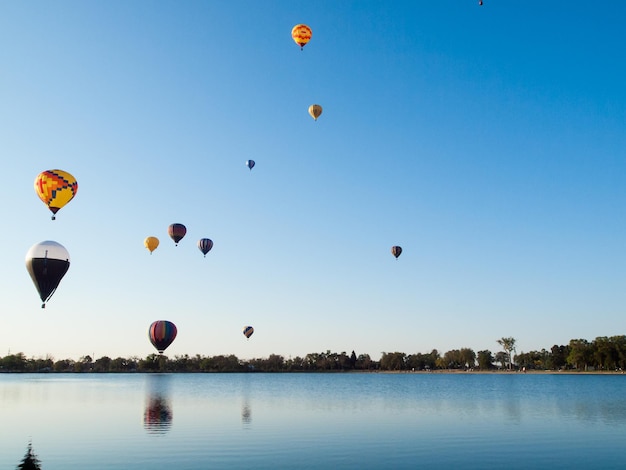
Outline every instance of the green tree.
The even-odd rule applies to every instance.
[[[459,369],[464,367],[463,359],[460,350],[456,349],[445,352],[443,356],[443,363],[446,369]]]
[[[503,351],[498,351],[494,356],[494,362],[501,364],[498,368],[506,368],[508,357],[507,353]]]
[[[54,362],[50,356],[45,357],[47,358],[32,358],[26,361],[26,372],[49,372],[53,370],[53,366]]]
[[[369,370],[376,369],[376,362],[372,360],[369,354],[361,354],[357,357],[356,366],[355,364],[356,369],[361,370]]]
[[[284,366],[284,356],[275,354],[270,354],[266,362],[267,364],[267,371],[274,372],[282,371]]]
[[[512,337],[504,337],[496,341],[502,346],[502,347],[506,355],[506,361],[508,364],[509,371],[512,369],[513,357],[513,353],[515,350],[516,339]]]
[[[323,358],[319,353],[309,353],[305,356],[304,361],[306,370],[317,370],[319,365]]]
[[[193,358],[190,358],[188,354],[183,355],[176,355],[172,363],[172,370],[178,372],[193,372],[193,366],[194,362]]]
[[[614,345],[617,355],[617,367],[622,370],[626,370],[626,335],[621,335],[619,336],[614,336],[610,338]]]
[[[444,358],[444,357],[439,356],[436,360],[436,368],[439,369],[446,369],[448,368],[448,364]]]
[[[389,353],[383,352],[380,362],[380,366],[381,370],[387,370],[394,371],[405,370],[406,366],[405,365],[406,356],[404,353],[398,352]]]
[[[425,369],[429,369],[432,370],[436,369],[437,365],[437,360],[440,359],[440,355],[437,349],[434,349],[427,355],[426,360]]]
[[[527,369],[544,370],[551,367],[548,365],[552,362],[550,353],[544,349],[540,351],[533,351],[526,353],[521,353],[516,355],[516,362],[518,367],[522,367]]]
[[[139,371],[146,372],[165,372],[167,369],[167,365],[168,359],[166,355],[152,353],[144,359],[139,360],[137,367]]]
[[[109,372],[110,370],[111,365],[112,361],[108,356],[103,356],[95,361],[93,365],[93,371],[96,372]]]
[[[353,369],[351,356],[348,356],[346,352],[344,351],[339,354],[338,359],[338,366],[340,370],[344,371]],[[356,359],[356,354],[355,356],[355,361]]]
[[[301,371],[305,370],[305,359],[299,356],[296,356],[285,361],[285,370],[290,371]]]
[[[78,361],[74,363],[74,371],[77,372],[89,372],[93,370],[93,361],[91,357],[92,356],[87,355],[85,356],[80,357]]]
[[[16,354],[5,356],[0,362],[0,369],[11,372],[22,372],[26,371],[27,367],[27,362],[26,358],[24,354],[20,352]]]
[[[211,370],[217,372],[231,372],[240,371],[244,368],[237,357],[237,356],[231,354],[227,356],[223,355],[213,356],[215,357],[210,358]]]
[[[461,348],[459,352],[460,352],[460,357],[462,366],[470,369],[474,368],[476,364],[476,355],[474,351],[470,348]]]
[[[325,355],[326,355],[326,359],[327,367],[325,367],[329,370],[338,370],[339,368],[339,357],[337,353],[332,352],[328,350]]]
[[[407,369],[418,370],[431,370],[436,368],[436,362],[439,357],[439,353],[435,348],[431,352],[426,354],[422,353],[418,353],[410,355],[406,357],[406,365]]]
[[[607,337],[597,337],[592,344],[594,365],[601,369],[607,370],[614,369],[617,361],[617,353],[611,340]]]
[[[477,353],[477,358],[478,366],[480,370],[489,370],[494,367],[493,363],[494,359],[491,351],[487,350],[482,350]]]
[[[476,364],[476,354],[472,349],[468,348],[461,348],[448,351],[444,354],[443,359],[443,363],[445,366],[445,368],[454,369],[464,369],[473,368]]]
[[[569,346],[559,345],[553,345],[551,349],[551,355],[552,363],[550,368],[559,370],[566,367],[567,363],[567,358],[570,352]]]
[[[355,369],[357,361],[357,357],[355,352],[356,351],[352,350],[350,358],[350,367],[351,369]]]
[[[567,362],[575,368],[587,370],[593,359],[593,351],[589,342],[584,339],[571,339],[569,345],[570,351],[567,358]]]
[[[406,365],[408,369],[415,370],[424,370],[426,367],[426,355],[419,353],[415,353],[417,354],[412,354],[407,356],[406,361]]]
[[[133,359],[129,359],[118,357],[111,361],[109,368],[110,372],[125,372],[135,370],[137,367],[137,361]]]
[[[65,359],[63,360],[59,360],[54,362],[53,369],[56,372],[70,372],[74,370],[74,361],[70,359]]]

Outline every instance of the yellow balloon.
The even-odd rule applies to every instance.
[[[145,239],[144,242],[145,247],[149,250],[151,254],[158,247],[159,243],[159,239],[156,237],[150,236]]]
[[[294,26],[292,30],[292,37],[295,42],[300,46],[302,51],[304,46],[309,42],[312,36],[312,32],[311,28],[304,24],[299,24]]]
[[[55,214],[71,200],[77,194],[78,184],[75,178],[70,173],[56,169],[54,170],[48,170],[41,173],[36,177],[34,184],[34,188],[38,196],[48,207],[53,214],[52,219],[55,220]]]
[[[311,116],[316,120],[322,113],[322,108],[319,104],[314,104],[309,107],[308,111]]]

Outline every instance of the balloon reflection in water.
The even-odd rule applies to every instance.
[[[173,418],[173,414],[169,398],[169,376],[158,374],[147,377],[149,381],[143,420],[144,429],[151,434],[163,434],[171,428]]]
[[[241,415],[242,423],[247,425],[251,423],[252,419],[251,412],[251,408],[248,402],[246,400],[242,405]]]
[[[150,397],[144,413],[144,427],[150,434],[162,434],[168,431],[171,427],[173,417],[173,413],[169,402],[164,396],[155,395]]]

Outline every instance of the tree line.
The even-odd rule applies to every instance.
[[[516,353],[515,338],[507,337],[496,340],[502,349],[498,351],[483,350],[476,352],[470,348],[453,349],[442,354],[435,349],[428,353],[407,354],[400,352],[383,352],[379,361],[374,360],[367,354],[326,352],[310,353],[303,357],[286,358],[282,355],[272,354],[268,357],[245,360],[240,359],[233,355],[203,356],[178,355],[171,358],[165,355],[151,354],[144,358],[112,358],[105,356],[95,359],[87,355],[76,361],[71,359],[55,360],[51,357],[41,358],[28,358],[22,353],[10,354],[0,359],[0,372],[73,372],[77,373],[138,372],[319,372],[342,371],[424,371],[447,370],[477,370],[486,371],[499,369],[520,370],[568,370],[585,371],[594,370],[603,371],[626,370],[626,335],[607,337],[598,337],[592,341],[573,339],[566,345],[555,345],[546,350]]]

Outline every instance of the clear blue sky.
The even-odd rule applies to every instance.
[[[0,152],[4,175],[0,265],[1,305],[0,356],[21,351],[29,357],[140,356],[156,352],[146,337],[149,324],[158,318],[174,321],[180,333],[166,354],[234,354],[241,358],[265,357],[274,352],[287,357],[325,351],[367,353],[377,359],[382,351],[413,353],[466,347],[498,351],[497,338],[515,336],[519,353],[579,339],[626,334],[626,2],[483,0],[393,1],[117,1],[41,1],[0,3]],[[25,254],[34,243],[50,239],[65,245],[71,256],[71,267],[44,311],[24,265]],[[78,195],[53,220],[32,187],[38,172],[57,168],[71,172],[79,181]],[[290,37],[292,26],[306,22],[314,35],[302,52]],[[189,232],[176,248],[166,232],[172,222],[185,223]],[[204,259],[195,244],[203,236],[214,240],[214,249]],[[162,243],[151,256],[142,244],[147,235],[157,236]],[[316,123],[306,111],[315,102],[325,110]],[[246,324],[257,330],[248,342],[241,332]],[[389,252],[393,244],[405,249],[397,261]],[[252,172],[244,165],[247,158],[257,161]]]

